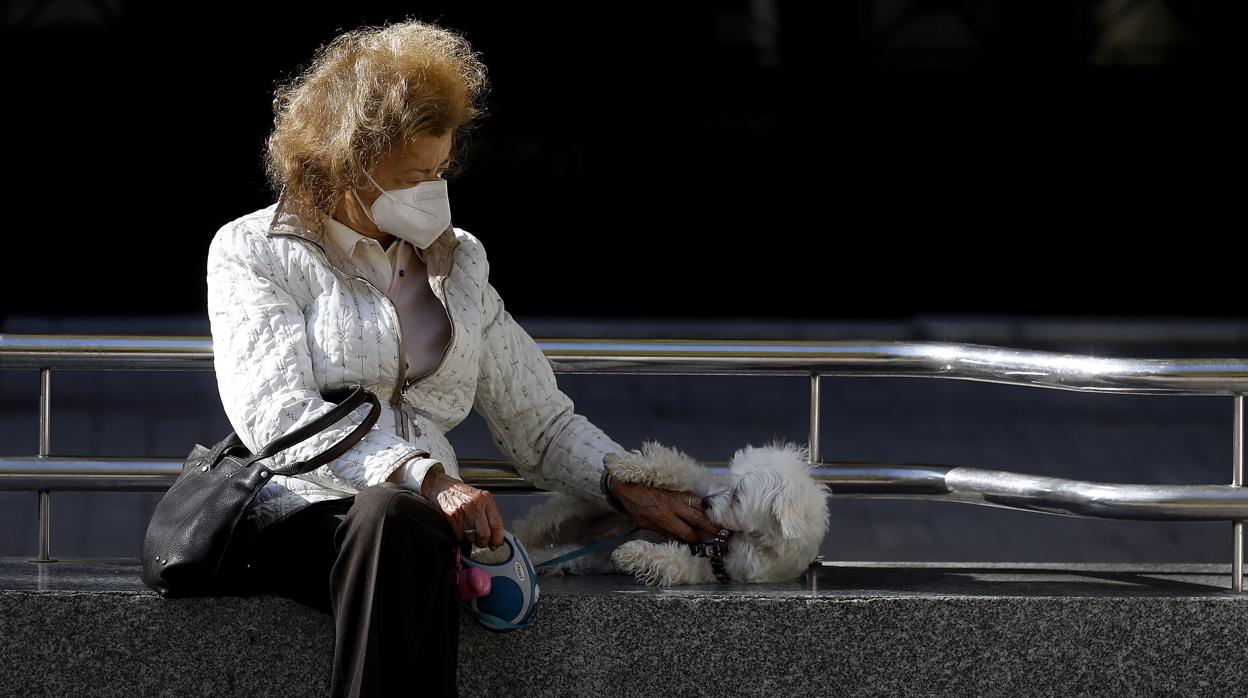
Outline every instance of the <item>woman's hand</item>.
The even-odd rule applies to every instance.
[[[467,534],[467,538],[478,547],[496,549],[504,543],[504,525],[493,496],[490,492],[477,489],[443,472],[437,472],[431,484],[427,481],[422,483],[422,494],[439,507],[447,518],[458,542],[465,539],[464,529],[475,529],[474,533]]]
[[[662,489],[639,483],[628,483],[612,479],[610,486],[613,493],[617,496],[624,507],[643,529],[652,530],[693,543],[698,543],[699,539],[692,527],[696,527],[713,534],[720,529],[707,517],[700,498],[691,492]]]

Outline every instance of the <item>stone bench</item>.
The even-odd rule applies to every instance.
[[[626,576],[544,577],[536,623],[513,634],[495,634],[479,628],[465,613],[461,627],[460,686],[462,696],[545,695],[727,696],[1064,695],[1243,695],[1248,674],[1248,597],[1229,590],[1229,564],[1142,565],[823,562],[795,582],[773,585],[712,585],[672,588],[648,588]],[[333,646],[333,619],[277,595],[164,600],[141,584],[137,559],[102,558],[39,563],[0,557],[0,696],[326,696]]]

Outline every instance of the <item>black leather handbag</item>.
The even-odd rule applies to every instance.
[[[360,386],[333,392],[336,396],[353,391],[333,409],[307,424],[275,439],[253,455],[234,431],[210,449],[197,443],[186,460],[182,472],[157,505],[146,530],[141,559],[143,582],[163,597],[208,596],[233,593],[232,580],[226,572],[231,540],[236,540],[235,530],[256,495],[273,476],[273,470],[260,462],[332,426],[366,401],[371,404],[370,413],[359,426],[329,449],[306,461],[277,473],[292,476],[311,471],[341,456],[371,429],[381,413],[377,396]]]

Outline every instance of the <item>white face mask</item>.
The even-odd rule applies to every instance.
[[[427,249],[450,225],[450,212],[446,179],[419,182],[416,186],[398,190],[386,191],[366,172],[366,176],[381,193],[371,207],[371,212],[364,210],[378,230],[406,240],[421,250]],[[357,192],[356,199],[362,204]]]

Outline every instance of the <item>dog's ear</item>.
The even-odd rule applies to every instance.
[[[803,478],[787,482],[783,488],[775,494],[771,501],[770,512],[778,522],[782,537],[787,540],[802,539],[814,536],[821,536],[826,533],[829,516],[827,504],[833,495],[827,487],[814,481]]]
[[[799,506],[799,488],[794,483],[789,483],[778,491],[772,499],[771,504],[771,514],[777,520],[782,537],[789,540],[798,538],[801,534],[800,527],[804,525],[804,513]]]

